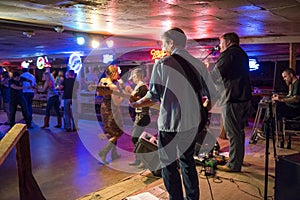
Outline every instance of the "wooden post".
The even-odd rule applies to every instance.
[[[296,52],[297,54],[296,50],[296,46],[297,47],[295,43],[290,43],[290,47],[289,50],[290,48],[289,53],[290,51],[289,62],[290,66],[288,66],[296,71]]]
[[[273,81],[273,87],[272,88],[274,92],[276,89],[276,84],[277,70],[277,59],[275,62],[274,68]]]
[[[16,155],[18,171],[19,183],[20,200],[27,200],[31,199],[38,200],[42,200],[46,199],[43,195],[35,179],[32,174],[31,159],[30,151],[29,134],[28,130],[26,130],[16,145]]]

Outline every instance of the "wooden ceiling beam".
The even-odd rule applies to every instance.
[[[300,36],[268,36],[266,37],[253,37],[241,38],[240,41],[241,44],[271,44],[288,43],[286,44],[293,43],[300,43]]]

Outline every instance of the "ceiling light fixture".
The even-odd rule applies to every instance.
[[[94,49],[99,47],[100,45],[100,43],[98,41],[94,40],[91,42],[92,48],[94,48]]]
[[[54,30],[59,33],[62,33],[64,31],[64,27],[60,25],[58,25],[54,27]]]
[[[77,44],[79,45],[83,45],[85,42],[85,38],[81,36],[80,36],[76,38]]]
[[[27,31],[23,31],[23,35],[24,35],[29,38],[30,38],[35,35],[35,32],[31,30]]]
[[[114,41],[112,40],[106,40],[106,43],[107,47],[112,48],[114,45]]]

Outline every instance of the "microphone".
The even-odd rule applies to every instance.
[[[220,46],[218,45],[209,49],[211,51],[219,51],[220,50]]]

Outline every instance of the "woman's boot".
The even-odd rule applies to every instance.
[[[61,117],[57,117],[57,125],[53,127],[57,128],[61,128],[62,124],[62,120]]]
[[[40,128],[44,128],[42,129],[49,127],[49,123],[50,117],[49,116],[45,116],[44,119],[44,125]]]
[[[109,151],[113,148],[114,144],[110,142],[109,142],[100,150],[98,154],[100,158],[101,158],[103,163],[108,164],[107,159],[106,161],[106,157]]]
[[[120,159],[120,156],[117,152],[116,144],[113,144],[111,155],[111,159],[114,160],[118,159],[119,157]]]

